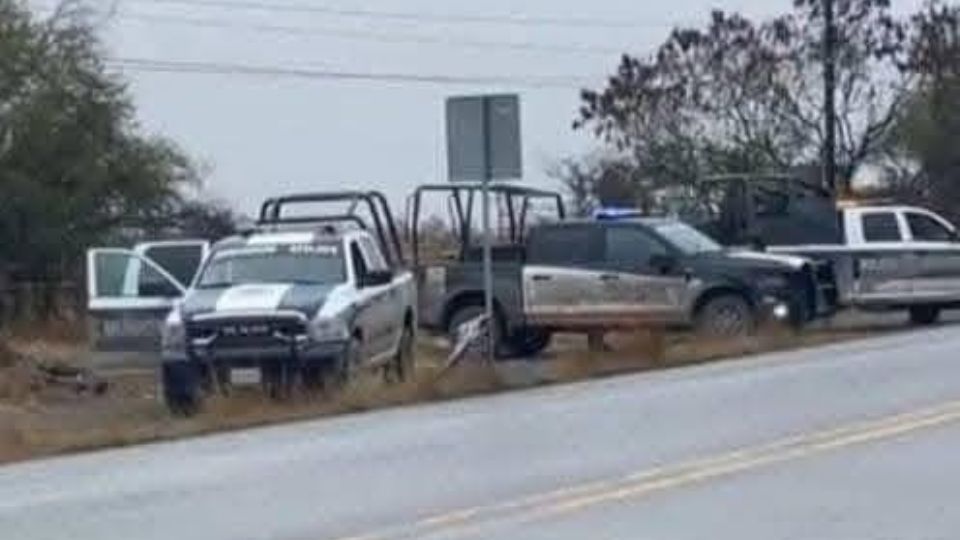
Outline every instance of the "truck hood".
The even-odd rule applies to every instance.
[[[779,255],[743,250],[729,250],[711,253],[704,253],[692,256],[687,261],[705,270],[715,269],[720,270],[768,271],[795,271],[801,269],[806,262],[803,258],[785,255]]]
[[[768,262],[772,264],[785,265],[793,269],[801,269],[808,261],[802,257],[780,254],[776,254],[747,250],[731,250],[726,252],[727,256],[740,259],[758,262]]]
[[[311,318],[320,310],[335,285],[293,284],[276,284],[248,284],[229,287],[191,290],[181,304],[181,313],[186,319],[196,315],[214,313],[228,315],[232,313],[268,312],[281,310],[299,312]]]

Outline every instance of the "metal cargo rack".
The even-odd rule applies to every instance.
[[[380,191],[337,191],[332,192],[300,193],[271,198],[262,203],[256,224],[259,229],[275,230],[285,226],[307,226],[311,225],[335,227],[340,224],[350,224],[360,229],[369,231],[375,235],[386,258],[391,266],[402,266],[406,264],[400,239],[393,216],[386,198]],[[290,207],[334,203],[347,203],[347,211],[339,213],[309,213],[301,215],[284,215],[284,210]],[[372,229],[365,219],[356,212],[364,207],[367,211],[373,223]]]
[[[423,208],[423,196],[428,193],[447,193],[450,207],[451,219],[455,226],[462,259],[473,244],[473,232],[471,225],[473,218],[474,202],[483,190],[482,182],[452,182],[450,183],[426,184],[418,186],[408,201],[409,233],[414,264],[418,266],[420,258],[419,225]],[[489,189],[491,199],[504,203],[507,220],[507,242],[516,246],[523,242],[532,202],[536,200],[547,200],[554,205],[557,219],[565,219],[565,209],[562,197],[557,192],[506,183],[490,182]]]

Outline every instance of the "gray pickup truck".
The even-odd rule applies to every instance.
[[[685,223],[670,219],[650,218],[645,219],[561,221],[532,227],[522,243],[494,250],[496,326],[499,353],[520,356],[534,355],[548,345],[552,331],[584,332],[635,327],[691,327],[713,336],[727,337],[749,333],[761,319],[769,316],[802,324],[816,312],[816,283],[812,267],[805,258],[727,250]],[[467,251],[461,260],[418,268],[421,322],[429,328],[451,334],[463,323],[482,312],[481,262],[478,250]]]

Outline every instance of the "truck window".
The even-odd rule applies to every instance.
[[[360,237],[359,242],[362,247],[361,251],[371,270],[378,271],[389,270],[388,266],[382,254],[377,245],[372,238],[366,237]]]
[[[789,195],[781,189],[764,188],[763,186],[756,186],[754,194],[754,211],[759,216],[778,216],[787,214],[789,206]]]
[[[902,241],[902,238],[897,219],[895,214],[891,212],[876,212],[862,214],[862,224],[864,240],[867,242],[891,242]]]
[[[560,226],[538,228],[534,229],[531,235],[529,243],[528,263],[544,265],[565,265],[594,266],[602,257],[602,237],[598,237],[594,226]]]
[[[667,254],[667,249],[655,238],[642,229],[631,227],[613,227],[606,230],[606,261],[611,267],[622,270],[642,270],[648,268],[651,256],[656,254],[663,255]]]
[[[146,265],[142,265],[139,274],[137,284],[137,292],[136,296],[143,298],[148,297],[175,298],[181,296],[181,291],[168,279],[153,267]]]
[[[151,247],[144,252],[145,255],[167,271],[182,284],[191,284],[203,258],[203,245],[159,245]]]
[[[356,242],[350,242],[350,257],[351,263],[354,273],[355,279],[359,280],[361,276],[366,276],[369,272],[370,268],[366,261],[359,244]]]
[[[953,240],[954,236],[952,232],[938,221],[927,215],[911,212],[907,212],[906,217],[912,236],[915,241],[941,242],[948,242]]]

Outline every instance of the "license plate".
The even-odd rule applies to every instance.
[[[231,384],[238,386],[253,385],[260,385],[262,377],[260,368],[232,368],[230,371],[230,378]]]

